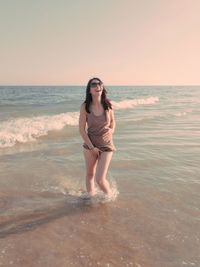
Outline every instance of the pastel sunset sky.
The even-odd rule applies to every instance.
[[[196,85],[200,83],[200,0],[195,0],[0,0],[0,85],[85,85],[90,77],[96,76],[102,79],[108,85]]]

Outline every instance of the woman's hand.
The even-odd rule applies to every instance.
[[[98,157],[102,151],[96,147],[95,146],[92,150],[91,148],[91,153],[92,153],[96,156]]]
[[[113,128],[109,128],[109,129],[112,135],[114,133],[114,129]]]

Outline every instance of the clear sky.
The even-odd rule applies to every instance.
[[[186,85],[200,84],[200,0],[0,0],[0,85],[85,85],[90,77],[96,76],[102,79],[108,85]]]

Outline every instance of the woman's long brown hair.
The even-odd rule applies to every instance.
[[[85,107],[87,113],[90,113],[90,110],[89,110],[91,102],[92,102],[92,96],[90,92],[90,85],[93,80],[98,80],[100,83],[104,84],[103,83],[99,78],[95,77],[91,79],[88,82],[86,89],[86,98],[84,102],[86,104]],[[104,109],[105,110],[107,110],[112,109],[112,105],[110,101],[107,97],[107,92],[104,86],[105,85],[103,85],[103,89],[101,97],[101,102]]]

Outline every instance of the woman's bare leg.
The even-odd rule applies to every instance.
[[[86,168],[86,185],[87,191],[91,196],[95,195],[95,190],[94,177],[96,168],[97,158],[97,157],[92,154],[90,150],[84,149],[84,153]]]
[[[107,194],[107,195],[111,195],[112,192],[111,189],[110,185],[107,179],[106,178],[107,172],[112,158],[113,152],[102,152],[99,157],[96,169],[96,181],[103,192]]]

